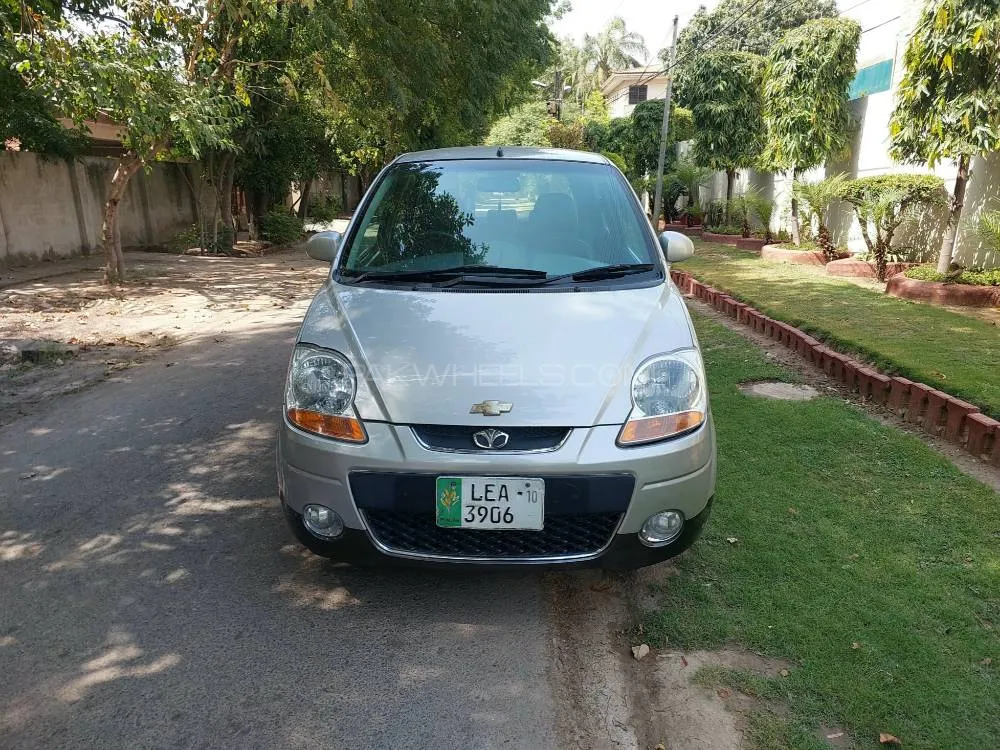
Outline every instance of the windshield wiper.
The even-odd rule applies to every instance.
[[[547,277],[542,283],[547,284],[569,279],[573,281],[596,281],[622,277],[622,276],[647,272],[654,270],[655,266],[651,263],[641,264],[626,264],[622,263],[596,267],[575,272]]]
[[[535,279],[546,279],[545,271],[486,265],[471,265],[437,269],[418,269],[403,271],[390,271],[386,272],[368,271],[355,274],[342,274],[353,283],[363,283],[367,281],[392,281],[425,282],[459,280],[469,277],[511,277]]]

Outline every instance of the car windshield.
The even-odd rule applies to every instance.
[[[621,174],[607,164],[549,160],[488,159],[399,164],[388,171],[378,185],[346,247],[338,268],[339,276],[348,283],[387,280],[447,281],[451,285],[473,278],[492,278],[495,283],[506,285],[554,285],[584,281],[633,280],[643,275],[661,278],[655,245],[639,207]]]

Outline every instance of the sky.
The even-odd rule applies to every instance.
[[[643,36],[651,57],[655,58],[658,50],[669,46],[673,15],[679,15],[679,29],[683,28],[701,4],[711,9],[718,4],[718,0],[571,0],[572,10],[551,26],[558,38],[569,36],[579,43],[585,33],[596,34],[616,15],[624,18],[628,30],[637,32]]]

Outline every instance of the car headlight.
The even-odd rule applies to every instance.
[[[649,443],[680,435],[696,428],[705,421],[707,414],[707,396],[700,357],[694,349],[650,357],[638,367],[632,379],[631,394],[633,408],[628,420],[623,426],[617,441],[620,446],[631,446]]]
[[[347,358],[338,352],[305,345],[297,345],[293,353],[286,382],[285,403],[286,416],[291,423],[306,431],[342,440],[361,443],[368,439],[361,421],[357,418],[353,405],[356,392],[356,379],[353,367]]]

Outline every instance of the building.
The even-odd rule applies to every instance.
[[[667,76],[659,70],[661,63],[655,60],[647,66],[613,71],[601,86],[601,93],[608,104],[609,112],[612,118],[629,116],[636,105],[648,99],[665,99]]]
[[[923,0],[841,0],[842,15],[856,20],[863,29],[857,57],[857,72],[850,88],[851,110],[857,125],[849,152],[802,176],[807,181],[842,172],[854,177],[897,172],[933,173],[941,177],[950,193],[954,186],[956,167],[952,161],[941,162],[933,171],[925,166],[897,164],[889,155],[889,122],[895,103],[895,92],[904,74],[903,57],[909,37],[918,20]],[[968,267],[1000,267],[1000,257],[988,251],[967,227],[983,210],[1000,210],[1000,154],[994,153],[987,157],[973,159],[955,260]],[[773,228],[787,228],[790,211],[791,178],[787,175],[765,175],[746,170],[739,174],[736,191],[742,191],[749,184],[773,196],[779,203],[773,222]],[[946,216],[943,212],[911,226],[896,243],[923,250],[928,259],[935,258],[943,236]],[[842,205],[834,214],[831,226],[837,240],[856,252],[863,252],[866,248],[853,212]],[[703,192],[702,202],[725,199],[725,174],[717,174]]]

